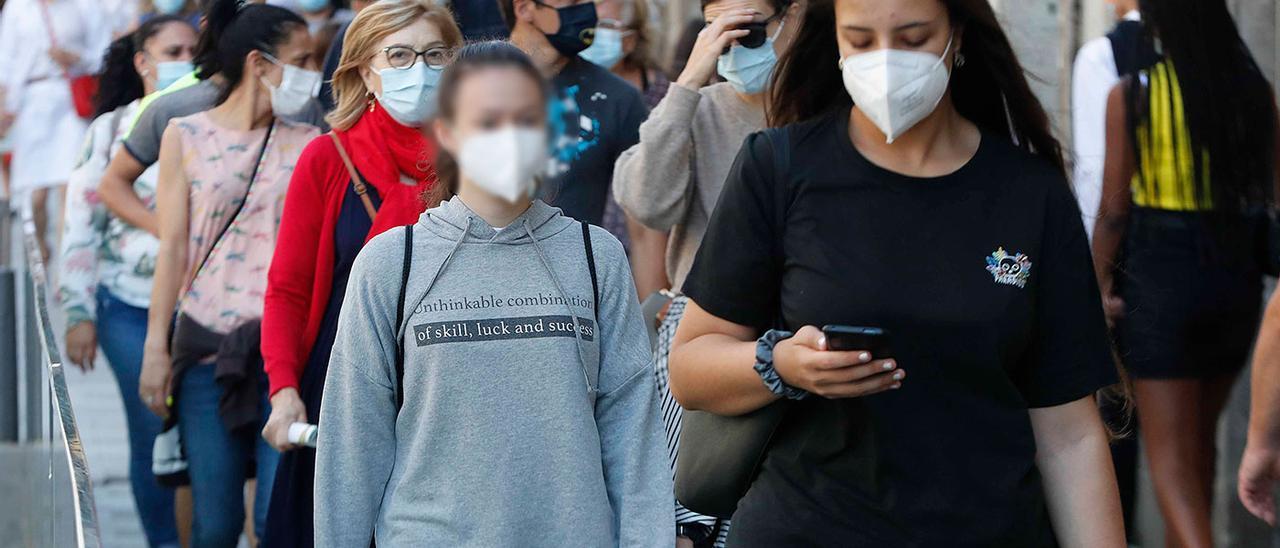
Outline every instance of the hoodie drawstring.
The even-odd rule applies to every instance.
[[[451,249],[431,279],[426,289],[414,303],[405,313],[403,323],[398,327],[397,336],[397,340],[401,340],[404,336],[412,312],[424,301],[435,284],[439,279],[444,270],[463,242],[469,232],[473,217],[467,216],[467,225],[461,232]]]
[[[592,383],[582,345],[581,338],[582,331],[576,313],[570,305],[570,301],[555,273],[543,249],[538,240],[534,235],[530,227],[527,218],[521,222],[534,247],[541,261],[552,280],[569,313],[570,318],[573,323],[575,331],[573,338],[576,344],[577,352],[589,395],[593,402],[597,394],[597,390]],[[596,328],[597,337],[600,332],[598,324]]]

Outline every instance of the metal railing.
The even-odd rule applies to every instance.
[[[59,336],[51,310],[50,277],[43,260],[28,209],[23,207],[21,226],[21,251],[12,249],[13,214],[8,200],[0,197],[0,307],[0,365],[0,432],[0,458],[5,473],[0,478],[0,489],[8,490],[0,501],[0,544],[23,546],[74,546],[78,548],[100,548],[101,542],[90,473],[66,382]]]

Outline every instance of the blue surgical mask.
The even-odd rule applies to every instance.
[[[156,63],[156,90],[162,90],[168,87],[176,81],[194,70],[194,65],[189,61],[169,61]]]
[[[186,3],[186,0],[153,0],[152,4],[157,12],[162,15],[175,15],[181,12]]]
[[[598,27],[595,32],[594,40],[590,47],[580,53],[581,57],[605,69],[610,69],[618,63],[624,56],[622,41],[624,33],[616,29]]]
[[[777,31],[758,48],[749,48],[739,45],[734,45],[729,52],[720,56],[717,65],[717,72],[738,91],[745,94],[752,95],[763,92],[777,60],[774,43],[786,20],[782,20]]]
[[[405,126],[420,127],[435,113],[436,103],[435,93],[442,71],[431,67],[426,62],[418,62],[407,69],[386,68],[376,71],[381,80],[382,90],[378,97],[380,103],[394,119]]]
[[[300,10],[308,13],[312,13],[320,11],[327,7],[331,4],[330,0],[298,0],[297,5]]]

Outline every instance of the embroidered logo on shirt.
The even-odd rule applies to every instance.
[[[1000,247],[986,259],[986,268],[993,276],[996,283],[1014,286],[1020,288],[1024,288],[1029,278],[1033,264],[1028,257],[1022,253],[1010,254]]]

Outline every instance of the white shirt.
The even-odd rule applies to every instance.
[[[1113,52],[1109,38],[1102,36],[1091,40],[1081,47],[1074,62],[1072,84],[1072,111],[1074,162],[1073,186],[1082,214],[1087,235],[1091,241],[1101,198],[1103,169],[1105,158],[1105,135],[1107,99],[1111,90],[1119,81]],[[1134,21],[1140,20],[1137,10],[1125,14],[1124,19]]]
[[[0,12],[0,85],[7,89],[5,108],[16,113],[21,108],[27,83],[37,80],[62,77],[63,71],[48,54],[51,44],[50,34],[39,0],[8,0]],[[103,23],[105,17],[97,0],[54,0],[45,5],[58,46],[76,53],[80,60],[69,72],[73,76],[96,73],[99,69],[103,55],[111,41],[112,25]]]

